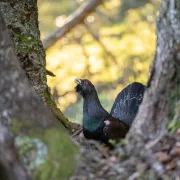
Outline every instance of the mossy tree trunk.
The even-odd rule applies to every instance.
[[[155,142],[168,132],[169,125],[173,122],[174,126],[179,127],[178,123],[180,118],[180,78],[180,17],[180,0],[163,0],[159,15],[157,19],[157,42],[155,58],[153,65],[152,72],[144,98],[138,114],[134,122],[129,135],[129,139],[132,145],[132,148],[139,146],[144,146],[144,143],[148,143],[146,147],[151,147]]]
[[[62,122],[67,129],[72,130],[73,126],[57,107],[52,97],[49,89],[47,85],[46,70],[45,52],[43,48],[42,43],[40,39],[40,34],[38,22],[38,15],[37,0],[5,0],[0,2],[0,9],[4,17],[6,25],[9,30],[12,41],[13,39],[15,51],[19,61],[20,61],[21,66],[25,71],[31,84],[39,95],[40,95],[42,100],[49,108],[53,112],[54,116]]]
[[[13,49],[11,41],[1,13],[0,14],[0,75],[1,79],[0,84],[0,180],[25,180],[30,179],[21,164],[19,158],[22,160],[24,167],[29,170],[29,172],[33,177],[33,179],[43,180],[44,179],[52,179],[54,180],[59,179],[66,180],[75,166],[75,161],[74,157],[76,149],[69,138],[64,128],[60,123],[56,122],[48,109],[43,104],[39,97],[31,86],[25,73],[22,69]],[[31,153],[31,148],[38,144],[33,152],[34,157],[31,161],[30,160],[23,161],[23,158],[27,158],[27,154],[24,154],[25,152],[19,156],[18,153],[22,153],[22,149],[26,148],[32,143],[33,145],[27,153]],[[38,150],[39,144],[41,148]],[[44,153],[42,158],[41,153]],[[21,146],[17,144],[20,142]],[[15,146],[15,140],[16,142],[16,149]],[[21,142],[27,142],[24,144]],[[30,162],[31,166],[28,166]],[[40,159],[40,165],[39,162],[39,157]]]

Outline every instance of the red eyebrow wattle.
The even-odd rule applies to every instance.
[[[85,84],[89,84],[89,83],[86,79],[84,82]]]

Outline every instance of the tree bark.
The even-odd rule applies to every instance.
[[[25,0],[17,1],[12,0],[8,1],[0,1],[0,8],[5,20],[7,26],[10,32],[10,35],[13,40],[17,56],[20,61],[21,65],[25,71],[31,83],[37,92],[42,96],[47,87],[46,80],[46,73],[45,64],[46,66],[45,57],[45,53],[43,49],[42,44],[40,40],[40,33],[38,27],[38,15],[37,4],[36,0]]]
[[[157,19],[157,42],[155,59],[153,64],[152,73],[148,83],[148,87],[144,96],[143,102],[140,107],[139,111],[129,134],[129,138],[134,146],[138,144],[136,140],[139,137],[150,144],[152,144],[153,140],[156,141],[165,134],[168,130],[168,126],[171,121],[175,118],[180,118],[176,111],[178,104],[180,101],[179,96],[180,98],[180,30],[180,0],[163,0],[159,16]]]
[[[25,71],[27,75],[30,82],[36,91],[41,97],[42,101],[46,104],[56,118],[61,121],[64,126],[71,132],[75,125],[75,124],[70,122],[63,114],[57,106],[51,95],[50,90],[47,85],[46,70],[45,52],[43,48],[42,43],[40,39],[40,34],[38,22],[38,15],[37,0],[23,0],[17,1],[11,0],[5,1],[0,1],[0,9],[2,12],[6,25],[9,29],[10,35],[14,43],[15,51],[18,58],[22,67]]]
[[[44,166],[41,166],[43,173],[46,166],[46,171],[50,171],[54,174],[64,174],[58,176],[57,175],[58,179],[65,179],[72,171],[75,164],[74,158],[75,148],[72,144],[68,136],[64,131],[64,128],[61,126],[56,124],[52,115],[48,110],[46,106],[43,105],[38,96],[35,92],[31,87],[25,73],[21,68],[20,64],[15,55],[10,38],[8,35],[8,31],[5,26],[1,13],[0,14],[0,75],[1,79],[0,84],[0,180],[25,180],[30,179],[19,161],[19,157],[14,144],[14,139],[11,133],[13,133],[15,137],[22,139],[27,136],[31,139],[35,138],[44,143],[47,147],[47,154],[44,160]],[[65,171],[61,168],[63,167],[57,164],[61,162],[66,166],[70,168]],[[59,153],[57,157],[52,156],[51,153],[55,151]],[[54,165],[50,165],[49,158],[53,161],[57,163]],[[66,161],[66,156],[68,156],[70,164]],[[68,147],[68,152],[62,149],[63,146],[65,150]],[[38,171],[37,174],[40,175],[42,171]],[[60,145],[61,151],[58,150]],[[47,179],[51,179],[48,176]],[[32,179],[36,179],[35,177]]]

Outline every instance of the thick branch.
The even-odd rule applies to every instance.
[[[83,5],[77,9],[74,13],[69,16],[68,17],[65,23],[62,27],[58,28],[53,32],[48,37],[43,40],[43,45],[46,50],[52,46],[67,33],[72,30],[75,26],[83,22],[86,17],[95,10],[97,6],[101,4],[104,1],[102,0],[90,0],[87,2],[83,3]]]

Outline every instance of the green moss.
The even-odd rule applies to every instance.
[[[180,129],[180,99],[179,101],[180,93],[180,74],[178,70],[179,69],[176,69],[176,73],[174,73],[174,78],[173,76],[174,80],[173,84],[174,86],[172,90],[171,89],[167,97],[167,102],[169,105],[170,111],[169,118],[167,123],[168,125],[168,130],[171,132],[175,132],[179,127]]]
[[[10,131],[14,134],[18,134],[16,133],[20,132],[21,128],[23,127],[22,123],[21,123],[16,119],[12,119],[11,123],[9,127]]]
[[[48,104],[49,107],[56,107],[56,104],[54,99],[53,99],[49,89],[47,88],[44,92],[43,96],[44,96],[45,99]]]
[[[14,120],[13,118],[9,127],[10,131],[15,135],[17,135],[20,131],[21,133],[22,129],[31,129],[32,127],[31,121],[29,120],[23,120],[23,122],[21,122],[21,121],[14,118]]]
[[[34,49],[36,46],[37,48],[37,41],[34,37],[30,35],[28,36],[17,34],[13,34],[14,36],[14,43],[15,41],[16,50],[24,51],[28,51]]]
[[[74,128],[75,124],[74,124],[67,119],[60,110],[57,106],[56,103],[53,98],[51,94],[49,89],[47,88],[44,92],[43,96],[45,99],[45,101],[48,107],[53,113],[56,117],[57,118],[58,118],[69,131],[70,132],[72,132],[73,128]]]
[[[168,126],[168,130],[173,133],[174,132],[178,129],[180,128],[180,99],[177,103],[176,101],[174,112],[174,116],[172,120],[169,124]]]
[[[34,179],[41,180],[50,180],[48,179],[54,180],[58,179],[59,180],[64,180],[68,179],[76,165],[75,160],[75,155],[77,151],[77,147],[74,146],[68,136],[68,135],[63,132],[58,130],[59,129],[49,129],[42,132],[41,134],[38,130],[36,134],[34,131],[31,134],[32,137],[39,138],[48,146],[48,152],[45,163],[44,163],[37,169],[33,172]]]

